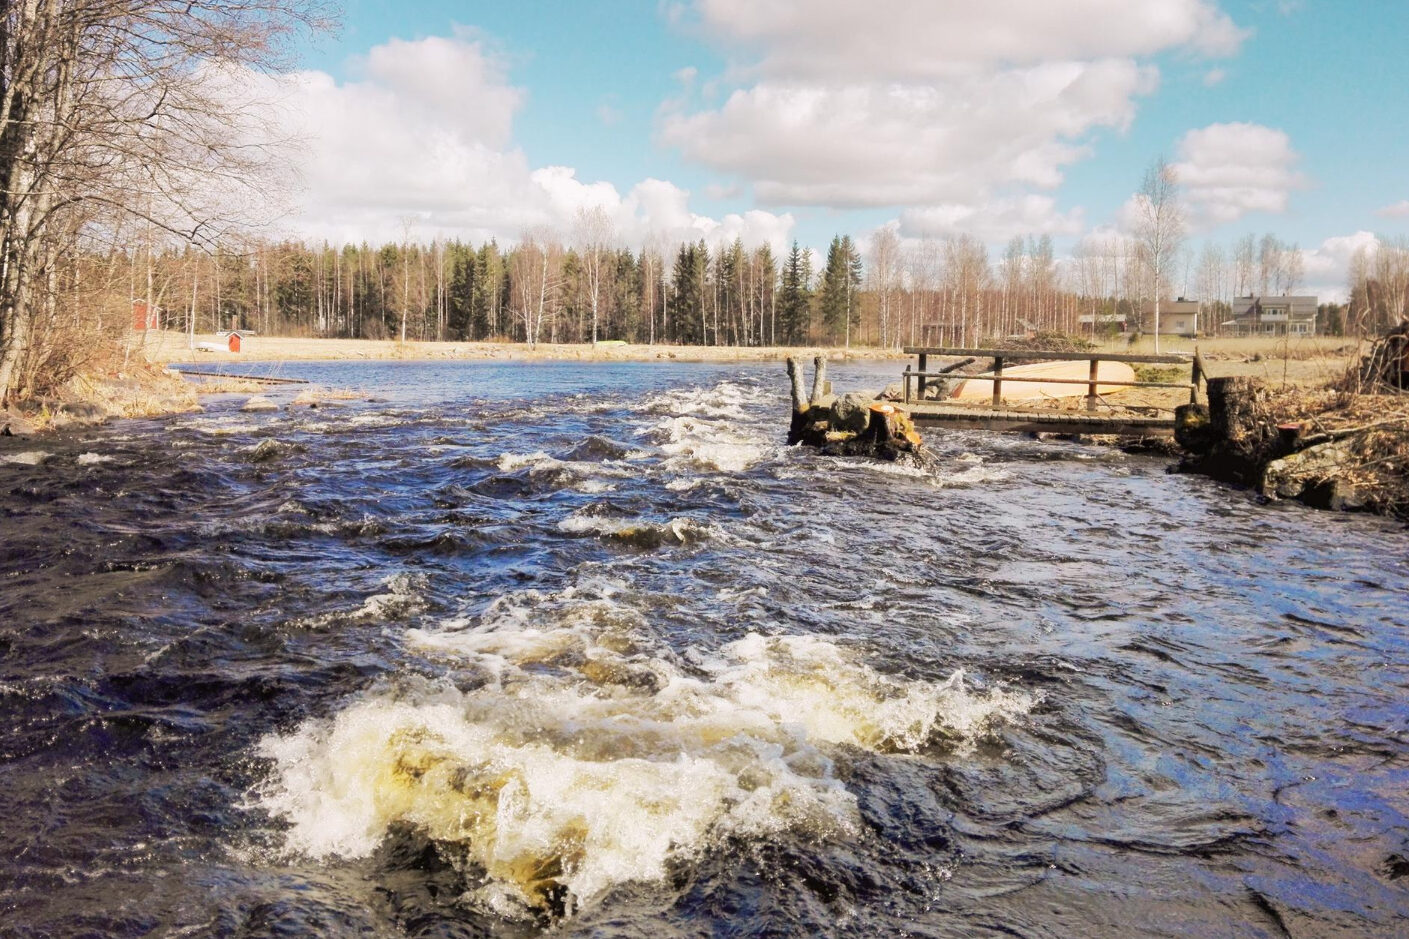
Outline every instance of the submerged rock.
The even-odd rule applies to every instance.
[[[246,412],[269,411],[278,410],[278,405],[264,395],[254,395],[248,399],[240,409]]]
[[[249,458],[251,462],[259,463],[268,462],[278,458],[283,454],[285,448],[279,443],[272,439],[265,439],[249,451]]]

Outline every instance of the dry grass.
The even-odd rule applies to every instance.
[[[241,353],[192,351],[184,333],[151,331],[130,340],[141,345],[141,353],[151,361],[162,363],[233,363],[253,361],[374,360],[436,361],[443,360],[585,361],[592,362],[672,360],[714,362],[749,361],[781,361],[790,356],[806,358],[820,353],[834,359],[845,357],[883,361],[905,359],[897,350],[855,347],[849,350],[833,347],[732,347],[625,344],[620,345],[560,344],[540,343],[535,347],[514,343],[484,342],[399,342],[391,340],[327,339],[253,336],[245,338]],[[218,342],[217,336],[196,336],[197,342]]]

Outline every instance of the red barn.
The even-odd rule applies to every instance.
[[[154,305],[149,306],[145,300],[135,299],[132,302],[132,327],[134,331],[139,331],[160,328],[160,308]]]

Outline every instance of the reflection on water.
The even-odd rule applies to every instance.
[[[9,719],[0,734],[1,922],[19,935],[519,935],[543,929],[594,935],[1393,935],[1409,911],[1409,788],[1406,535],[1390,523],[1266,505],[1199,479],[1164,476],[1160,461],[1064,443],[968,434],[932,436],[943,468],[929,474],[784,448],[781,369],[755,366],[328,363],[261,367],[367,392],[360,400],[250,415],[219,399],[203,413],[0,447],[0,691]],[[838,384],[880,386],[885,375],[840,367]]]

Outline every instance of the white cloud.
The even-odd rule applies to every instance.
[[[964,204],[944,204],[902,211],[899,221],[899,233],[906,238],[943,237],[967,233],[990,243],[1007,241],[1016,236],[1048,234],[1079,234],[1084,226],[1084,216],[1080,208],[1064,214],[1058,211],[1054,200],[1046,196],[1030,194],[1021,197],[1000,199],[980,206]]]
[[[1331,237],[1325,240],[1316,248],[1302,251],[1304,274],[1306,283],[1305,292],[1315,294],[1326,302],[1344,302],[1348,295],[1349,265],[1352,257],[1359,248],[1375,249],[1379,243],[1377,238],[1373,233],[1361,230],[1349,235]]]
[[[1184,48],[1209,56],[1234,55],[1247,35],[1210,0],[1062,0],[988,0],[982,3],[936,3],[931,0],[816,0],[760,3],[755,0],[697,0],[693,11],[705,30],[728,44],[759,52],[759,62],[752,70],[767,75],[824,80],[903,80],[944,78],[975,71],[1052,62],[1152,55],[1166,49]]]
[[[984,3],[936,3],[931,0],[792,0],[694,0],[666,7],[672,21],[693,26],[722,45],[732,62],[723,75],[698,84],[692,72],[679,97],[661,107],[658,138],[692,161],[747,185],[763,204],[901,208],[905,225],[917,230],[1001,234],[1025,219],[1038,231],[1067,232],[1079,214],[1060,215],[1048,204],[1035,214],[1026,197],[1059,188],[1070,165],[1089,156],[1096,132],[1129,127],[1140,99],[1157,88],[1160,74],[1149,59],[1162,52],[1224,57],[1236,53],[1247,34],[1220,10],[1215,0],[1063,0],[988,0]],[[718,99],[706,92],[724,84]]]
[[[1218,85],[1227,79],[1227,71],[1222,68],[1212,68],[1205,73],[1202,79],[1203,86],[1211,88]]]
[[[280,103],[278,123],[285,136],[302,140],[297,159],[303,175],[299,205],[285,225],[298,235],[344,242],[457,237],[476,242],[491,238],[513,242],[527,229],[549,229],[565,236],[579,207],[602,206],[613,220],[624,245],[635,246],[656,238],[742,236],[749,245],[766,242],[780,248],[794,225],[792,216],[757,211],[715,219],[690,212],[688,192],[666,181],[647,179],[622,194],[610,182],[578,180],[572,167],[533,167],[513,141],[513,121],[524,100],[523,92],[510,84],[504,68],[472,34],[408,41],[395,39],[374,48],[360,64],[360,79],[341,83],[321,71],[306,71],[275,78],[251,78]]]
[[[1409,200],[1401,200],[1401,201],[1385,206],[1375,212],[1378,217],[1397,219],[1398,218],[1409,218]]]
[[[810,204],[837,207],[936,204],[982,196],[993,187],[1016,184],[1051,189],[1062,182],[1063,167],[1087,154],[1081,137],[1096,127],[1125,127],[1134,116],[1134,97],[1153,90],[1157,74],[1126,59],[1086,63],[1057,62],[932,84],[861,83],[841,86],[770,80],[733,92],[719,109],[688,113],[678,104],[664,112],[660,138],[699,163],[752,180],[756,196],[766,204]]]
[[[1178,159],[1173,166],[1190,214],[1190,223],[1197,229],[1231,223],[1251,212],[1283,213],[1286,209],[1290,193],[1307,185],[1306,178],[1295,168],[1299,158],[1285,132],[1259,125],[1247,123],[1225,123],[1188,131],[1180,140],[1177,147]]]

